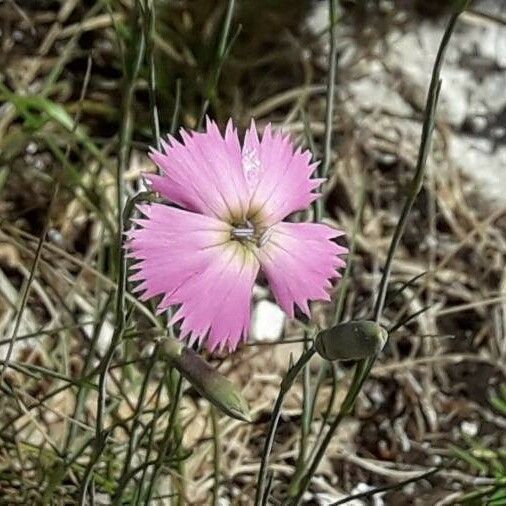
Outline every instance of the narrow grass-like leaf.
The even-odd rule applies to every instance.
[[[262,454],[255,495],[255,506],[259,506],[267,503],[267,498],[264,494],[265,483],[270,455],[273,445],[275,435],[281,414],[281,409],[285,396],[290,389],[299,373],[312,357],[317,352],[313,345],[306,352],[302,354],[298,361],[292,366],[288,370],[281,383],[279,392],[273,409],[265,443]]]
[[[374,309],[373,319],[379,323],[383,308],[393,259],[403,233],[410,211],[423,183],[426,161],[430,147],[435,120],[435,115],[441,86],[440,73],[447,47],[459,16],[463,11],[468,2],[464,0],[459,0],[455,11],[450,18],[439,47],[432,73],[428,94],[417,164],[414,177],[401,214],[392,238]],[[334,434],[344,417],[350,413],[357,397],[375,361],[376,355],[358,362],[355,369],[354,378],[338,414],[330,427],[306,473],[294,489],[298,490],[287,504],[294,505],[299,504]]]

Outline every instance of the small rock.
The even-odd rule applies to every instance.
[[[274,341],[280,338],[284,329],[285,316],[284,312],[275,304],[267,300],[261,300],[256,305],[253,311],[251,329],[250,335],[254,341]]]
[[[478,434],[479,428],[479,423],[474,421],[463,421],[460,427],[463,434],[470,437],[474,437]]]

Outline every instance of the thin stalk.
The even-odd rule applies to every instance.
[[[150,504],[156,482],[163,466],[165,458],[171,446],[173,439],[173,435],[179,403],[182,391],[182,385],[183,379],[180,375],[177,380],[174,396],[172,397],[173,403],[168,423],[162,439],[162,443],[159,451],[148,488],[145,504]]]
[[[372,490],[351,495],[347,497],[332,503],[328,506],[336,506],[348,503],[354,501],[358,499],[369,498],[377,494],[386,492],[392,490],[399,489],[411,483],[415,483],[423,479],[429,478],[434,475],[442,469],[437,467],[429,470],[417,476],[400,481],[394,484],[377,487]]]
[[[312,345],[288,371],[281,383],[280,388],[272,414],[266,440],[264,445],[257,484],[255,499],[255,506],[259,506],[265,503],[264,492],[267,470],[270,454],[272,450],[275,435],[281,414],[281,408],[286,394],[290,389],[299,373],[317,351]]]
[[[88,325],[93,325],[99,323],[95,320],[92,320],[81,323],[75,324],[52,328],[47,329],[41,328],[40,330],[26,334],[21,335],[17,337],[17,341],[20,341],[35,338],[43,335],[47,335],[49,336],[57,334],[61,332],[66,331],[78,329],[84,327]],[[10,339],[0,340],[0,346],[10,343]]]
[[[327,95],[324,142],[324,149],[322,166],[319,172],[322,177],[326,177],[328,173],[330,166],[332,154],[332,141],[333,119],[337,65],[337,0],[329,0],[330,44],[328,81],[327,86]],[[301,447],[299,456],[296,467],[296,476],[303,471],[306,452],[306,443],[312,418],[312,412],[311,403],[308,398],[309,392],[310,375],[309,368],[305,365],[304,372],[303,411],[301,433]],[[314,142],[305,113],[303,112],[303,120],[305,128],[307,140],[313,153],[316,153]],[[322,220],[323,214],[323,208],[322,199],[317,199],[314,208],[314,221],[318,223]],[[303,348],[307,351],[306,343]],[[315,389],[315,396],[317,393],[317,389]],[[320,383],[316,383],[318,388]]]
[[[306,363],[303,367],[303,380],[302,384],[303,388],[303,407],[301,421],[301,436],[299,453],[295,467],[295,475],[302,473],[304,469],[304,464],[307,452],[307,440],[309,435],[314,412],[314,402],[315,396],[311,394],[311,377],[309,363]],[[304,340],[303,343],[304,354],[309,350],[309,340]],[[267,497],[267,491],[263,495]]]
[[[414,313],[412,313],[407,316],[403,319],[399,321],[392,326],[388,330],[389,335],[390,335],[395,332],[410,321],[414,319],[429,310],[431,306],[425,306],[419,310]]]
[[[428,271],[423,271],[423,272],[414,276],[407,281],[401,284],[401,286],[394,291],[389,294],[386,298],[385,305],[388,306],[392,302],[406,289],[412,286],[416,287],[415,283],[421,278],[426,275]]]
[[[316,382],[311,401],[309,397],[310,393],[310,372],[307,364],[304,368],[303,397],[303,410],[301,430],[301,445],[293,481],[297,481],[298,477],[304,472],[306,453],[306,444],[314,414],[315,402],[327,368],[323,368],[320,376]],[[334,92],[330,90],[335,84],[335,70],[336,60],[335,56],[331,58],[328,87],[326,127],[325,136],[325,147],[323,169],[328,172],[331,154],[332,113],[334,97]],[[345,273],[340,285],[340,290],[336,303],[335,320],[339,320],[345,297],[346,283],[351,271],[351,262],[348,262]],[[302,112],[306,136],[313,153],[316,153],[316,148],[304,110]],[[314,222],[318,223],[322,218],[321,198],[315,202]],[[351,256],[353,255],[355,244],[355,238],[362,214],[361,210],[357,215],[354,228]],[[322,425],[322,431],[326,424],[326,419],[329,415],[333,402],[331,402]],[[362,191],[359,209],[363,207],[365,191]],[[332,400],[336,391],[336,384],[334,380],[332,392]],[[335,40],[333,32],[331,44],[335,46]],[[307,350],[308,344],[305,340],[303,350]],[[331,24],[335,13],[330,12]],[[336,7],[331,5],[331,9]]]
[[[118,485],[116,493],[112,500],[112,504],[119,504],[128,481],[128,477],[131,469],[132,458],[136,447],[139,441],[140,428],[140,416],[142,412],[151,374],[158,356],[158,347],[156,346],[151,354],[145,376],[144,376],[138,398],[136,407],[134,413],[134,417],[128,443],[126,455],[124,459],[123,468],[120,476],[118,480]]]
[[[89,350],[84,361],[82,372],[83,377],[88,376],[92,371],[93,359],[96,352],[96,345],[98,341],[110,307],[110,297],[109,297],[100,313],[99,321],[94,330],[91,341],[89,345]],[[77,420],[80,416],[84,408],[85,404],[87,391],[90,390],[84,384],[78,385],[78,390],[76,394],[74,411],[72,417]],[[76,438],[77,426],[73,425],[70,428],[66,438],[66,443],[65,447],[70,450],[71,447]]]
[[[181,478],[178,481],[178,492],[173,495],[177,506],[184,506],[186,494],[185,467],[185,457],[182,446],[183,434],[184,429],[181,423],[180,416],[180,406],[182,398],[185,378],[176,369],[172,368],[169,372],[170,387],[174,398],[175,396],[175,404],[174,408],[175,412],[174,425],[174,440],[176,441],[175,448],[175,464],[177,472],[177,476]]]
[[[44,244],[51,221],[51,217],[55,206],[60,186],[60,176],[58,176],[54,185],[48,208],[46,219],[44,223],[42,232],[38,242],[33,263],[30,272],[29,277],[25,285],[22,295],[19,310],[16,318],[12,335],[4,361],[1,365],[0,376],[0,384],[3,383],[5,372],[10,362],[16,341],[22,318],[28,299],[30,292],[31,286],[35,278],[36,271],[42,254]],[[80,93],[79,104],[71,130],[71,134],[77,131],[82,109],[82,103],[86,94],[91,74],[91,58],[88,58],[86,71]],[[64,158],[67,162],[70,154],[70,146],[68,144]]]
[[[309,462],[312,461],[318,449],[321,444],[324,432],[330,418],[331,413],[335,400],[337,393],[338,378],[337,373],[337,367],[335,363],[330,364],[332,376],[332,387],[331,394],[327,408],[322,419],[321,425],[317,436],[315,440],[315,444],[313,448],[309,458]],[[293,483],[296,483],[295,479]]]
[[[310,429],[312,420],[312,403],[310,397],[310,389],[311,377],[309,364],[306,364],[303,369],[303,407],[301,429],[301,438],[299,458],[297,464],[297,468],[302,468],[306,456],[307,448],[307,439],[310,433]],[[309,344],[305,341],[304,344],[304,352],[307,352]]]
[[[133,129],[133,102],[135,86],[135,80],[139,72],[144,52],[144,38],[141,36],[134,70],[131,77],[127,82],[125,87],[123,107],[123,122],[121,132],[117,175],[116,180],[117,208],[117,249],[116,254],[118,266],[118,283],[116,299],[115,319],[116,325],[112,340],[104,360],[99,383],[100,387],[99,404],[97,412],[97,437],[102,430],[106,396],[105,384],[108,371],[116,347],[121,340],[125,329],[126,319],[125,297],[126,289],[126,259],[122,244],[124,229],[124,216],[125,198],[124,175],[128,167]]]
[[[153,0],[146,0],[143,13],[144,21],[144,26],[143,26],[146,42],[146,56],[148,64],[149,74],[149,91],[152,127],[152,133],[155,139],[156,145],[158,150],[161,150],[160,135],[159,117],[156,96],[156,69],[154,55],[154,37],[156,33],[155,24],[156,24],[155,7]]]
[[[218,61],[222,60],[226,53],[228,40],[228,37],[235,8],[235,0],[229,0],[225,17],[223,28],[217,53]]]
[[[309,366],[306,364],[303,369],[303,407],[301,427],[301,437],[299,454],[296,465],[296,474],[301,473],[304,468],[304,463],[307,451],[307,439],[309,435],[314,413],[314,401],[320,384],[318,380],[312,396],[310,387],[311,377]],[[316,156],[316,147],[305,110],[301,108],[301,114],[305,132],[306,140],[308,144],[309,148],[313,155],[313,160]],[[322,217],[318,207],[318,200],[313,205],[314,212],[313,217],[313,222],[319,222]],[[310,343],[305,334],[303,341],[304,353],[308,350]]]
[[[155,409],[149,425],[146,428],[140,436],[139,440],[142,441],[149,427],[150,427],[147,444],[146,461],[149,461],[154,448],[156,428],[159,417],[165,413],[166,409],[160,410],[160,405],[159,407],[165,377],[167,373],[167,370],[157,389],[157,397],[155,405]],[[147,466],[143,471],[141,478],[138,484],[138,491],[134,505],[138,505],[141,498],[147,471]],[[174,406],[170,406],[171,410]]]
[[[14,325],[14,327],[5,358],[0,364],[1,369],[0,374],[0,384],[3,384],[5,372],[9,366],[10,368],[10,362],[16,341],[22,318],[25,309],[32,284],[35,278],[36,271],[40,260],[46,236],[50,226],[51,218],[54,208],[59,190],[59,180],[53,187],[47,214],[41,235],[38,242],[34,260],[30,271],[28,279],[24,286],[19,308]]]
[[[181,107],[181,93],[182,95],[181,86],[181,80],[179,77],[176,81],[176,88],[175,101],[174,108],[171,120],[170,133],[173,135],[176,131],[177,127],[179,123],[179,118]]]
[[[456,11],[452,14],[440,44],[433,69],[428,93],[424,119],[421,136],[421,140],[414,177],[398,223],[391,241],[382,278],[381,279],[373,315],[375,321],[379,322],[383,309],[394,256],[404,231],[408,216],[419,192],[422,188],[427,158],[430,151],[432,136],[435,124],[435,116],[442,82],[440,76],[441,69],[448,44],[459,16],[465,8],[469,0],[460,0]]]
[[[216,97],[217,87],[223,64],[230,49],[238,34],[238,32],[233,36],[231,41],[229,43],[229,37],[231,25],[235,9],[235,0],[228,0],[228,5],[224,20],[219,43],[217,48],[215,66],[208,84],[206,92],[206,98],[203,104],[198,124],[198,129],[200,129],[210,104]]]
[[[366,186],[365,177],[362,177],[360,195],[357,213],[354,222],[348,259],[345,271],[339,285],[339,291],[336,298],[333,325],[338,324],[341,319],[348,286],[348,282],[351,274],[352,262],[356,246],[356,239],[361,223],[363,209],[365,204]],[[309,461],[310,463],[322,441],[324,431],[331,413],[332,408],[337,391],[337,384],[338,380],[335,364],[327,364],[321,369],[319,377],[316,382],[312,397],[312,404],[309,414],[304,411],[304,421],[309,424],[314,415],[314,407],[319,390],[327,373],[329,366],[331,366],[332,376],[333,381],[330,402],[324,414],[317,438],[315,444],[310,453]],[[304,473],[306,462],[300,462],[299,458],[295,472],[292,478],[288,491],[289,494],[295,491],[298,483]],[[314,219],[318,219],[318,214],[317,212]],[[306,416],[310,418],[306,421]]]
[[[291,506],[299,504],[303,494],[323,457],[332,438],[337,428],[345,417],[351,412],[355,400],[366,377],[370,370],[367,360],[362,360],[356,365],[353,381],[340,409],[326,434],[313,459],[306,474],[301,478],[300,483],[293,497],[286,503]]]
[[[219,504],[220,471],[221,465],[220,466],[221,454],[220,436],[219,423],[218,411],[215,406],[211,406],[211,416],[213,436],[213,447],[214,451],[213,455],[214,475],[213,498],[212,506],[218,506]]]
[[[87,490],[96,464],[105,448],[108,435],[108,431],[104,429],[104,421],[106,409],[107,389],[107,375],[117,346],[121,341],[125,330],[126,318],[125,298],[126,290],[126,258],[122,243],[124,227],[125,185],[124,176],[129,162],[133,132],[134,120],[133,103],[136,82],[145,53],[145,40],[142,32],[134,53],[131,68],[126,68],[124,79],[122,113],[123,121],[121,127],[116,181],[117,227],[116,262],[118,267],[117,280],[118,285],[116,294],[115,315],[115,329],[108,349],[100,364],[99,385],[99,391],[97,403],[96,432],[94,450],[84,474],[79,492],[79,504],[84,506],[86,502]],[[139,3],[135,2],[136,7],[133,13],[133,24],[137,24],[137,15],[139,11]]]
[[[337,68],[337,0],[329,0],[329,4],[330,42],[330,49],[328,63],[329,69],[328,76],[326,100],[325,128],[324,137],[324,148],[322,164],[319,173],[320,177],[326,178],[328,174],[330,167],[332,155],[332,138],[333,122],[335,91]],[[317,221],[321,221],[323,214],[323,204],[322,199],[317,199],[315,208]]]
[[[423,177],[435,122],[435,114],[441,87],[440,73],[446,49],[459,16],[465,8],[468,0],[459,0],[457,9],[452,15],[449,21],[440,44],[433,69],[428,93],[417,163],[414,177],[401,214],[392,238],[374,309],[374,321],[379,322],[384,305],[393,259],[406,225],[408,215],[423,184]],[[307,472],[302,479],[295,495],[287,504],[298,505],[308,485],[320,463],[334,434],[344,417],[350,413],[357,397],[377,357],[373,356],[358,362],[355,369],[354,377],[349,390],[338,413],[326,434]]]
[[[325,379],[329,368],[331,369],[333,381],[330,399],[322,420],[321,426],[315,440],[316,442],[309,454],[309,462],[312,459],[323,436],[323,433],[332,409],[337,391],[337,383],[336,368],[335,363],[325,362],[320,370],[319,374],[315,381],[315,385],[311,395],[311,400],[309,408],[309,423],[314,418],[314,411],[319,390]],[[295,471],[291,478],[291,482],[288,487],[287,494],[289,496],[294,494],[299,481],[305,472],[307,463],[306,456],[307,451],[305,448],[304,460],[298,459]],[[302,453],[302,440],[301,442],[301,455]]]
[[[356,238],[360,228],[365,203],[366,193],[366,179],[364,175],[362,175],[359,202],[357,213],[355,217],[349,251],[347,264],[339,286],[339,292],[336,298],[335,310],[334,315],[333,325],[337,325],[341,321],[343,313],[344,305],[347,293],[348,285],[353,265],[353,259],[356,248]]]
[[[326,101],[325,131],[324,136],[324,147],[323,160],[321,168],[321,177],[326,177],[329,171],[332,157],[332,142],[333,120],[335,94],[337,67],[337,0],[329,0],[329,21],[331,26],[330,35],[329,70],[328,77]]]

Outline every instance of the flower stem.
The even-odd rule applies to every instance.
[[[154,40],[156,32],[156,21],[154,0],[146,0],[143,11],[143,29],[146,42],[146,58],[148,63],[149,75],[149,96],[151,113],[152,133],[158,150],[161,150],[160,136],[159,113],[158,114],[156,83],[156,70],[154,54]]]
[[[95,466],[104,450],[108,436],[108,430],[103,428],[106,409],[107,389],[107,379],[110,366],[117,346],[122,340],[126,324],[126,310],[125,306],[126,286],[126,258],[122,243],[124,228],[124,214],[125,198],[124,175],[127,169],[130,156],[134,122],[133,102],[136,82],[145,53],[145,40],[142,32],[132,53],[132,64],[125,66],[123,94],[123,121],[121,127],[116,179],[117,207],[117,242],[116,247],[117,279],[118,284],[115,303],[115,329],[109,346],[100,364],[95,439],[93,454],[84,473],[79,492],[79,503],[83,506],[86,502],[87,489]],[[136,6],[132,14],[132,23],[136,24],[139,5],[136,1]]]
[[[207,113],[209,106],[216,98],[218,84],[222,68],[225,61],[238,33],[238,31],[229,41],[229,37],[233,16],[234,16],[236,0],[228,0],[228,4],[224,20],[219,43],[215,57],[215,64],[208,82],[206,92],[206,97],[202,107],[198,124],[198,130],[202,127],[206,113]]]
[[[321,169],[321,177],[326,177],[329,171],[332,157],[332,141],[333,119],[335,95],[335,91],[337,68],[337,0],[329,0],[329,22],[331,27],[330,32],[329,70],[326,100],[326,108],[323,161]]]
[[[176,383],[176,387],[171,399],[172,403],[172,408],[170,413],[169,420],[164,433],[156,461],[153,467],[152,475],[148,487],[145,504],[150,504],[151,502],[156,482],[163,466],[163,463],[173,443],[174,442],[177,422],[177,414],[179,406],[179,401],[182,394],[182,383],[183,379],[181,375],[177,374]],[[173,381],[175,379],[170,377],[169,381]]]
[[[406,225],[407,219],[417,196],[422,187],[427,157],[429,152],[435,123],[435,114],[441,87],[440,73],[446,49],[459,16],[465,8],[468,2],[467,0],[459,0],[456,11],[452,15],[449,21],[440,44],[433,69],[428,93],[417,163],[414,177],[401,214],[391,241],[384,270],[380,283],[373,315],[376,322],[380,320],[384,305],[393,259]],[[376,355],[359,361],[356,366],[354,376],[349,390],[337,415],[328,430],[306,473],[302,478],[294,497],[287,503],[291,505],[298,505],[308,485],[320,463],[334,434],[342,421],[351,411],[362,387],[378,355]]]
[[[211,416],[213,436],[214,456],[213,454],[214,474],[213,499],[212,506],[218,506],[219,504],[220,469],[221,447],[220,441],[219,422],[219,418],[217,408],[211,405]]]
[[[269,428],[262,455],[258,480],[256,489],[255,506],[259,506],[266,503],[266,498],[264,498],[264,493],[265,481],[270,454],[272,450],[275,435],[281,414],[281,409],[285,396],[290,389],[299,373],[310,360],[317,350],[312,346],[301,355],[299,359],[288,371],[281,383],[278,395],[271,417]]]
[[[329,0],[330,49],[328,64],[329,68],[326,101],[325,129],[324,136],[324,149],[322,165],[319,173],[320,177],[326,178],[330,168],[332,153],[332,138],[335,90],[337,67],[337,0]],[[316,221],[321,221],[323,214],[323,203],[321,198],[316,201],[315,206]]]

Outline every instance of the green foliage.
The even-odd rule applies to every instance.
[[[484,486],[479,486],[459,498],[459,503],[472,505],[483,504],[498,506],[506,504],[506,447],[495,447],[477,438],[466,437],[466,447],[450,445],[451,450],[459,460],[462,467],[483,477],[487,478],[490,483]],[[506,422],[506,384],[502,384],[496,393],[491,397],[490,402],[505,424]],[[500,444],[506,444],[503,439]]]

